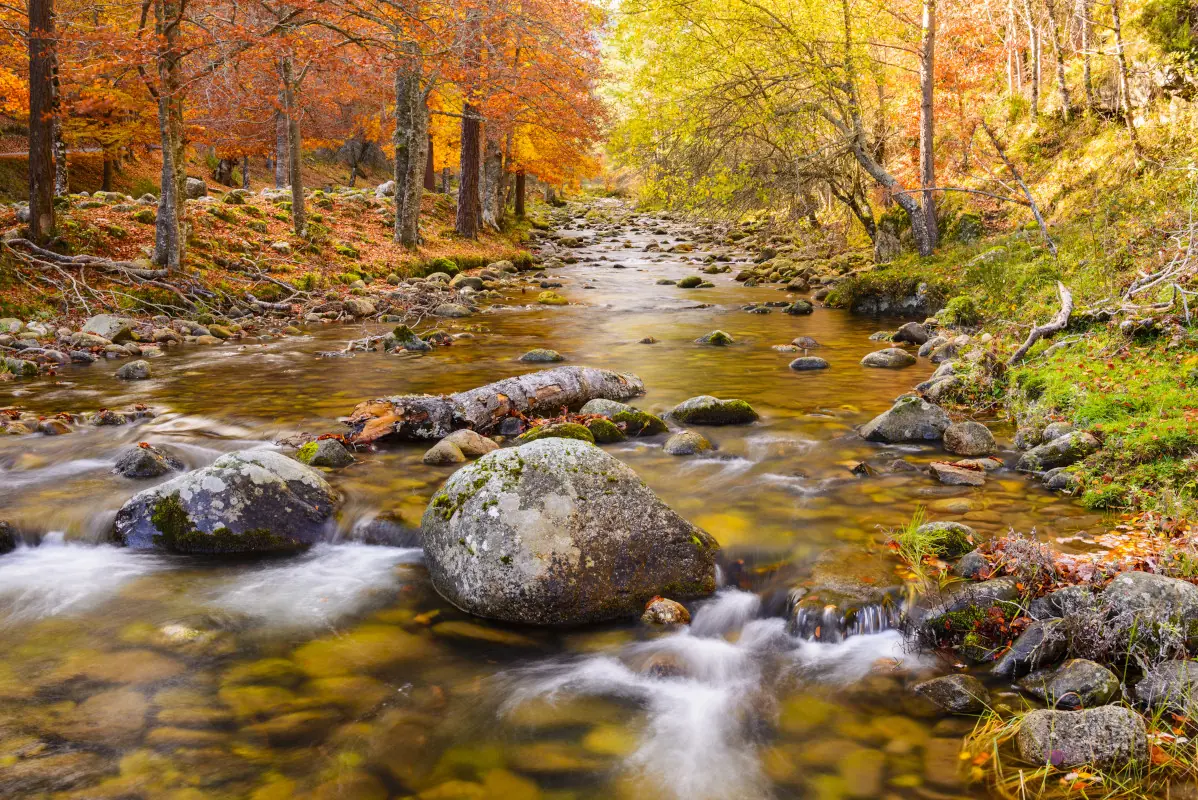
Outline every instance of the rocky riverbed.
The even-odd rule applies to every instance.
[[[1020,452],[1012,429],[991,419],[969,422],[905,393],[952,379],[950,362],[979,346],[958,332],[824,308],[819,294],[853,265],[810,261],[795,243],[633,213],[613,200],[566,209],[540,238],[537,270],[490,269],[380,289],[368,314],[329,309],[351,327],[298,317],[244,326],[206,347],[190,327],[133,381],[113,374],[182,322],[146,321],[91,347],[97,363],[62,363],[3,383],[0,449],[0,631],[0,796],[274,798],[909,797],[976,796],[958,757],[983,698],[992,709],[1077,695],[1086,710],[1115,695],[1100,667],[1025,654],[1007,671],[956,667],[962,652],[915,650],[903,620],[962,611],[908,604],[908,570],[885,541],[922,509],[930,523],[959,525],[946,564],[969,551],[975,577],[1014,583],[984,546],[1012,528],[1084,557],[1106,524],[1042,482],[1050,450]],[[1135,719],[1079,715],[1080,742],[1104,730],[1118,758],[1146,753]],[[621,377],[622,385],[538,379],[542,371],[583,367]],[[17,332],[4,341],[16,351],[73,340],[81,331]],[[1055,750],[1052,725],[1036,721],[1018,741],[1027,754]],[[394,295],[435,298],[415,319]],[[1144,696],[1186,677],[1153,673]],[[476,393],[518,375],[524,388]],[[1064,611],[1048,599],[1039,630]]]

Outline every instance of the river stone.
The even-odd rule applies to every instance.
[[[133,496],[118,512],[114,523],[114,539],[133,549],[152,549],[189,553],[293,552],[323,539],[330,527],[337,497],[321,473],[277,452],[266,450],[245,450],[225,454],[209,466],[179,476]]]
[[[1005,677],[1015,677],[1030,671],[1054,664],[1064,656],[1067,648],[1067,639],[1064,620],[1055,618],[1032,623],[1014,642],[992,669],[993,674]]]
[[[453,474],[428,506],[421,525],[429,575],[438,592],[457,607],[479,616],[536,625],[571,625],[639,615],[650,598],[660,595],[684,599],[709,595],[715,590],[715,540],[676,514],[655,496],[632,470],[594,445],[577,440],[552,438],[490,453]]]
[[[913,691],[942,709],[952,714],[979,714],[989,705],[990,697],[988,690],[975,676],[964,674],[953,674],[932,679],[915,685]]]
[[[1191,717],[1198,711],[1198,662],[1190,660],[1177,660],[1161,663],[1151,670],[1134,686],[1134,695],[1137,702],[1151,709],[1163,708],[1169,711]]]
[[[939,440],[951,422],[947,413],[938,406],[928,403],[915,396],[908,396],[899,399],[892,407],[861,427],[858,432],[868,441],[897,443],[903,442]]]
[[[759,416],[746,401],[737,399],[724,400],[709,396],[698,396],[687,400],[679,404],[670,412],[670,416],[684,424],[717,425],[749,424],[758,420]]]
[[[624,432],[613,422],[609,418],[597,417],[587,421],[585,426],[597,444],[609,444],[623,441],[627,438]]]
[[[674,434],[667,439],[663,446],[664,452],[670,455],[680,456],[694,455],[714,449],[709,440],[696,431],[685,430]]]
[[[923,345],[930,337],[929,333],[923,325],[917,322],[908,322],[900,327],[894,334],[892,338],[893,342],[904,342],[916,345]]]
[[[429,351],[433,349],[432,345],[422,339],[406,325],[399,325],[390,333],[383,338],[383,346],[385,351],[400,349],[417,352]]]
[[[442,466],[463,463],[468,459],[458,446],[446,439],[442,439],[425,453],[422,458],[422,463],[433,466]]]
[[[594,436],[586,426],[576,423],[551,423],[537,426],[520,435],[515,442],[520,445],[547,438],[563,438],[579,440],[594,444]]]
[[[1147,760],[1148,750],[1145,723],[1141,717],[1129,708],[1109,705],[1081,711],[1035,710],[1022,719],[1016,738],[1016,744],[1021,757],[1034,764],[1051,764],[1060,768],[1090,765],[1100,768],[1142,765]]]
[[[82,328],[81,333],[99,337],[114,343],[127,341],[132,338],[133,328],[133,323],[131,319],[108,314],[101,314],[89,318]]]
[[[1101,594],[1102,600],[1110,609],[1112,616],[1119,617],[1124,616],[1151,615],[1166,619],[1188,622],[1198,617],[1198,587],[1183,580],[1144,572],[1129,571],[1117,575]]]
[[[563,356],[555,350],[544,348],[536,348],[525,353],[519,357],[519,361],[527,363],[553,363],[560,362],[564,360]]]
[[[789,365],[790,369],[796,371],[806,371],[826,369],[830,366],[825,359],[813,356],[805,356],[794,359]]]
[[[945,429],[943,436],[943,446],[949,452],[960,456],[974,457],[988,455],[996,450],[996,444],[993,436],[986,426],[974,421],[965,421],[951,424]]]
[[[440,441],[452,443],[468,458],[477,458],[499,448],[499,446],[495,441],[483,436],[472,430],[466,429],[461,429],[450,434]]]
[[[1067,422],[1054,422],[1047,425],[1044,429],[1041,436],[1041,442],[1044,443],[1052,441],[1066,435],[1074,432],[1074,426]]]
[[[297,460],[310,466],[337,469],[347,466],[355,461],[354,457],[341,442],[335,439],[322,439],[315,442],[311,442],[300,448],[296,455]]]
[[[911,615],[916,622],[930,622],[934,625],[943,615],[972,608],[983,609],[989,608],[997,603],[1013,601],[1020,595],[1017,581],[1013,578],[1004,576],[980,582],[954,584],[938,598],[929,598],[937,600],[932,606],[918,606],[912,610]]]
[[[376,309],[373,303],[365,298],[351,297],[344,300],[344,309],[352,316],[356,318],[362,318],[371,316],[376,313]],[[211,326],[210,332],[219,338],[229,338],[226,336],[220,336],[216,326]]]
[[[953,521],[935,521],[922,524],[917,528],[916,533],[922,537],[929,539],[931,548],[935,555],[944,558],[954,558],[970,551],[975,547],[978,538],[975,530],[967,525]]]
[[[655,596],[649,600],[640,619],[645,624],[670,626],[679,625],[687,625],[692,621],[689,611],[680,603],[671,599]]]
[[[444,303],[434,308],[432,312],[434,316],[445,318],[459,318],[471,316],[472,312],[464,305],[453,303]]]
[[[119,455],[112,471],[128,478],[142,479],[159,477],[170,472],[183,470],[184,466],[179,460],[158,448],[144,443],[127,448]]]
[[[119,748],[134,745],[145,727],[149,705],[144,695],[134,689],[124,688],[106,691],[93,695],[65,714],[62,720],[53,726],[53,733],[71,741],[98,746]]]
[[[458,274],[451,279],[449,285],[452,288],[462,288],[466,287],[476,291],[481,291],[483,288],[483,282],[482,278],[463,274]]]
[[[1016,683],[1022,689],[1047,702],[1050,706],[1065,710],[1073,710],[1100,706],[1115,698],[1120,689],[1120,682],[1117,676],[1105,667],[1087,659],[1070,659],[1056,669],[1037,670]]]
[[[930,471],[942,484],[949,485],[982,486],[985,482],[985,472],[981,469],[972,469],[968,467],[942,462],[932,462],[929,466]]]
[[[634,409],[629,411],[621,411],[614,414],[610,417],[611,421],[621,426],[622,430],[629,436],[652,436],[668,432],[668,428],[665,422],[657,416],[638,410]]]
[[[144,360],[138,360],[124,365],[119,368],[115,374],[118,379],[125,380],[144,380],[151,377],[151,371],[149,363]]]
[[[863,366],[878,368],[902,368],[915,364],[917,359],[908,352],[899,348],[886,348],[866,355],[860,362]]]
[[[988,561],[980,551],[975,549],[963,555],[953,566],[951,571],[954,576],[968,580],[974,580],[990,569]]]
[[[800,348],[809,349],[820,347],[819,343],[813,338],[809,336],[799,336],[792,340],[791,344]]]
[[[717,346],[727,346],[733,344],[735,341],[731,335],[721,330],[714,330],[696,339],[694,343],[699,344]]]
[[[1090,587],[1082,585],[1063,587],[1036,599],[1029,605],[1028,614],[1032,619],[1037,620],[1059,617],[1068,617],[1082,612],[1097,610],[1096,598]]]
[[[0,521],[0,555],[13,551],[16,547],[18,543],[18,537],[11,524],[4,521]]]
[[[610,418],[617,414],[624,412],[634,412],[638,411],[632,406],[617,401],[598,398],[589,401],[582,406],[579,413],[583,415],[599,415],[605,417]]]
[[[1037,472],[1070,465],[1086,457],[1099,449],[1099,442],[1090,434],[1083,431],[1075,431],[1032,448],[1023,454],[1017,464],[1016,469],[1029,472]]]

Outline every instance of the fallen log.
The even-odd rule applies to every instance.
[[[1033,327],[1025,341],[1008,360],[1007,365],[1013,366],[1023,359],[1037,341],[1042,338],[1060,331],[1068,325],[1072,314],[1074,301],[1071,292],[1062,282],[1058,281],[1057,286],[1061,304],[1061,308],[1053,318],[1045,324]]]
[[[576,409],[592,399],[623,401],[644,394],[644,383],[635,375],[588,367],[560,367],[509,378],[477,388],[449,395],[410,395],[389,397],[359,403],[346,423],[350,429],[349,439],[355,443],[364,444],[387,438],[412,441],[439,439],[458,429],[467,427],[484,434],[513,412],[528,415],[556,414],[563,408]]]

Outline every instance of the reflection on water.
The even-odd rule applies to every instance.
[[[420,356],[361,353],[352,359],[318,360],[316,354],[387,326],[311,327],[306,337],[181,350],[155,360],[155,380],[129,384],[112,379],[113,363],[67,368],[60,377],[0,386],[0,401],[43,411],[81,411],[144,402],[162,413],[140,424],[0,440],[0,514],[36,543],[0,558],[0,796],[272,798],[597,798],[928,797],[957,795],[955,742],[961,732],[912,705],[902,686],[926,669],[892,632],[855,636],[835,644],[807,642],[788,634],[778,599],[828,548],[869,548],[922,505],[932,519],[962,520],[988,535],[1012,526],[1062,537],[1094,526],[1099,520],[1011,471],[998,472],[981,488],[939,486],[923,472],[887,472],[885,466],[899,457],[919,466],[939,456],[935,447],[868,445],[851,432],[932,371],[928,363],[897,371],[862,369],[871,333],[898,321],[861,319],[823,308],[806,317],[745,314],[740,305],[784,298],[774,287],[744,288],[727,274],[711,276],[716,288],[690,291],[655,283],[695,273],[679,256],[644,252],[659,222],[650,221],[575,251],[582,261],[558,274],[571,307],[530,306],[539,286],[513,291],[510,305],[442,326],[476,336]],[[228,451],[270,444],[299,431],[330,432],[359,400],[396,393],[456,391],[536,368],[515,359],[533,347],[553,347],[569,362],[636,372],[649,388],[639,407],[660,412],[698,393],[748,399],[763,417],[758,425],[704,430],[719,450],[698,459],[668,457],[657,439],[611,446],[666,502],[722,542],[728,589],[699,607],[690,630],[653,633],[631,623],[562,631],[510,629],[467,617],[434,594],[416,550],[344,542],[376,517],[415,529],[428,500],[453,469],[426,467],[419,445],[386,447],[329,478],[345,496],[338,542],[295,558],[222,563],[128,553],[101,542],[120,503],[148,484],[113,475],[109,468],[121,448],[143,441],[166,448],[194,469]],[[786,369],[791,357],[769,347],[812,335],[832,368],[803,374]],[[698,347],[693,340],[717,327],[736,337],[729,348]],[[860,479],[849,470],[864,459],[882,471]]]

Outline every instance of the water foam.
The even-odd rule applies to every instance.
[[[89,545],[66,542],[62,533],[46,534],[39,547],[22,546],[8,555],[0,556],[0,625],[83,612],[94,609],[112,596],[129,581],[164,568],[167,562],[157,557],[108,545]]]
[[[544,663],[504,677],[512,682],[502,712],[509,712],[530,699],[553,700],[586,694],[633,702],[645,711],[644,729],[637,751],[626,760],[625,769],[642,775],[659,786],[663,796],[687,800],[755,800],[772,796],[759,756],[761,717],[771,713],[778,682],[784,679],[843,684],[860,679],[882,658],[899,658],[903,653],[902,637],[895,632],[854,637],[835,645],[802,641],[788,634],[784,619],[760,617],[762,603],[756,594],[725,588],[698,610],[689,628],[624,647],[617,655],[598,655]]]
[[[259,619],[268,625],[280,627],[317,627],[330,625],[371,605],[392,598],[403,583],[396,566],[420,562],[423,552],[418,548],[399,548],[347,543],[334,545],[318,544],[302,555],[283,562],[268,563],[254,568],[225,583],[213,592],[208,601],[213,605]]]

